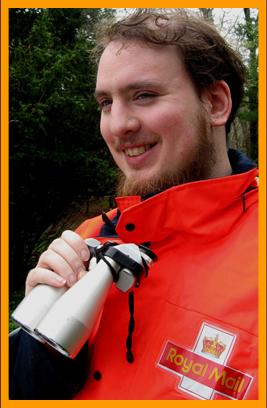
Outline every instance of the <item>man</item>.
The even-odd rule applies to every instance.
[[[125,354],[129,314],[126,295],[114,288],[108,297],[94,342],[85,346],[74,361],[51,352],[25,333],[20,332],[11,343],[16,352],[11,354],[11,398],[26,399],[252,399],[257,398],[257,172],[253,163],[240,153],[227,149],[227,135],[242,98],[244,78],[244,65],[211,25],[180,10],[162,14],[154,10],[141,9],[124,19],[101,28],[98,39],[98,68],[96,86],[96,98],[101,110],[101,133],[121,173],[118,191],[117,208],[105,216],[85,221],[75,232],[65,231],[60,238],[50,244],[26,279],[26,294],[40,282],[58,287],[73,285],[84,273],[89,254],[84,238],[93,237],[103,242],[111,239],[120,242],[148,243],[158,257],[148,276],[134,292],[135,304],[131,298],[130,310],[134,313],[136,324]],[[22,369],[27,380],[22,379]]]

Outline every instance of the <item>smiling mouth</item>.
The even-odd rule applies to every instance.
[[[135,157],[139,156],[143,154],[147,151],[149,150],[157,144],[155,143],[151,144],[148,144],[148,145],[131,148],[128,148],[124,149],[124,153],[129,157]]]

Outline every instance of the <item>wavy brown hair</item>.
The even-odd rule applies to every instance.
[[[140,41],[146,44],[152,44],[160,46],[171,45],[176,46],[179,53],[182,58],[186,69],[200,97],[203,89],[220,80],[224,80],[230,88],[232,100],[232,109],[226,125],[226,133],[229,133],[231,124],[234,119],[243,96],[246,70],[244,65],[238,53],[234,51],[218,32],[212,23],[207,21],[192,13],[190,13],[184,9],[137,9],[125,17],[118,20],[110,19],[105,22],[101,21],[101,25],[97,27],[96,34],[97,45],[94,52],[97,62],[108,43],[114,40],[119,40],[123,45],[130,41]]]

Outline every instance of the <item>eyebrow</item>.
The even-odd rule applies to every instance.
[[[144,80],[146,81],[139,81],[133,82],[129,84],[125,87],[119,90],[119,92],[126,92],[126,93],[132,90],[140,89],[145,88],[154,88],[161,89],[163,84],[157,81],[148,81]],[[102,90],[100,89],[96,89],[94,94],[96,98],[103,96],[111,95],[109,91]]]

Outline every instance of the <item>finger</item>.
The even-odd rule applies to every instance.
[[[75,271],[77,277],[79,273],[85,270],[85,267],[81,259],[81,258],[70,245],[66,243],[66,241],[60,238],[58,238],[53,241],[50,245],[48,249],[49,249],[53,251],[63,258],[64,258],[66,262],[70,265],[73,271]]]
[[[50,249],[46,251],[41,255],[37,264],[37,267],[40,267],[46,269],[51,270],[66,279],[68,286],[72,286],[77,280],[77,274],[76,270],[73,270],[72,268],[64,258],[55,252]]]
[[[78,280],[79,280],[88,273],[86,272],[88,271],[82,270],[84,271],[80,271],[78,275]]]
[[[61,238],[67,242],[81,258],[84,261],[88,261],[90,257],[89,249],[88,248],[83,239],[76,233],[72,231],[68,230],[67,230],[62,233]]]
[[[41,283],[49,285],[55,287],[61,287],[65,285],[66,283],[66,279],[54,272],[53,271],[42,268],[37,267],[29,271],[27,278],[26,277],[25,289],[25,293],[26,295],[36,286]]]

